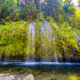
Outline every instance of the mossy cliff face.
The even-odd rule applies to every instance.
[[[44,21],[46,22],[42,22],[36,21],[31,23],[23,21],[16,22],[10,23],[6,23],[6,25],[0,25],[0,61],[15,61],[19,60],[23,61],[27,60],[26,61],[55,61],[56,56],[57,57],[59,61],[76,61],[80,59],[80,53],[79,55],[80,51],[79,46],[78,47],[78,42],[76,38],[75,33],[71,30],[74,30],[79,36],[80,34],[79,30],[74,28],[74,29],[71,27],[67,25],[69,24],[65,23],[59,25],[59,26],[52,20],[49,21],[51,22]]]
[[[5,25],[0,25],[1,27],[0,28],[2,29],[0,33],[0,54],[1,60],[8,60],[10,57],[10,60],[24,59],[25,54],[26,56],[25,49],[27,42],[27,34],[28,30],[27,32],[28,28],[28,23],[27,23],[23,21],[19,21],[21,22],[8,23]]]

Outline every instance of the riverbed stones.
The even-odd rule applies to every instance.
[[[26,80],[34,80],[34,76],[31,74],[27,76],[26,75]]]
[[[0,74],[0,80],[14,80],[14,75],[4,74]]]
[[[9,76],[11,80],[14,80],[15,76],[14,78],[14,75],[11,75]]]
[[[22,75],[18,76],[20,75],[16,75],[4,74],[0,74],[0,80],[34,80],[34,76],[31,74],[25,77],[26,76],[20,76]]]
[[[0,77],[4,76],[4,74],[0,74]]]
[[[0,74],[0,80],[18,80],[20,77],[16,75],[11,75],[8,73],[4,74]],[[20,80],[21,80],[21,79],[20,78]]]
[[[7,76],[9,76],[9,74],[7,73],[5,74],[0,74],[0,77]]]

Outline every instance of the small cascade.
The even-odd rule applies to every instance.
[[[55,43],[56,45],[55,40],[55,34],[54,37],[52,37],[53,44],[55,52],[55,62],[58,62],[58,56],[56,52],[56,50]]]
[[[63,59],[65,60],[62,60],[66,62],[65,55],[66,57],[65,53],[66,55],[66,48],[63,40],[62,44],[63,42],[63,52],[64,50],[63,55]],[[70,58],[68,60],[70,63]]]
[[[80,49],[80,38],[76,32],[74,30],[73,32],[75,33],[77,41],[78,41],[78,45]]]
[[[27,50],[27,54],[26,61],[35,61],[34,53],[35,51],[35,27],[33,23],[30,23],[29,26],[28,35],[28,39]]]
[[[42,62],[51,62],[51,55],[49,53],[48,56],[42,59]]]
[[[7,54],[5,54],[4,62],[8,62],[10,59],[9,60],[9,55]],[[7,48],[6,52],[10,51],[9,50],[9,48]]]
[[[10,33],[12,34],[14,32],[14,28],[13,27]]]
[[[9,57],[7,56],[5,56],[5,58],[4,62],[8,62],[9,61]]]
[[[26,60],[26,62],[35,62],[35,58],[34,54],[30,55],[27,55]]]
[[[63,44],[64,53],[66,53],[64,41]]]
[[[2,30],[3,29],[0,29],[0,33]]]
[[[44,45],[43,49],[44,47],[44,50],[47,50],[50,49],[51,48],[51,44],[50,46],[51,41],[53,41],[54,50],[55,52],[54,51],[55,55],[55,62],[58,62],[58,56],[56,52],[55,41],[55,34],[54,37],[52,37],[53,30],[49,23],[49,22],[46,21],[44,25],[41,23],[41,31],[43,34],[44,35],[40,37],[44,40],[43,41],[42,45]],[[52,60],[52,59],[51,55],[50,50],[48,52],[48,53],[46,52],[48,51],[45,51],[46,53],[47,54],[49,54],[41,61],[51,62]],[[48,46],[45,46],[45,44],[50,44]],[[55,31],[53,32],[55,33]],[[47,43],[46,41],[47,39]]]
[[[50,50],[49,50],[51,45],[50,44],[51,40],[50,37],[51,39],[52,28],[48,22],[46,20],[44,24],[41,22],[40,26],[41,28],[41,38],[43,41],[41,44],[44,51],[43,53],[46,53],[44,55],[46,56],[40,61],[42,61],[45,62],[43,61],[47,62],[51,62],[51,57]]]

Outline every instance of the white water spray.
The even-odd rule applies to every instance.
[[[29,23],[28,29],[29,27],[28,34],[28,39],[27,52],[27,57],[26,61],[35,61],[34,55],[35,49],[35,27],[33,23],[31,23],[30,25]]]

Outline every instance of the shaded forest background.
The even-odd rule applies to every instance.
[[[54,18],[54,20],[58,22],[62,22],[65,21],[70,23],[79,22],[80,17],[79,13],[80,15],[80,7],[79,9],[80,5],[80,0],[78,0],[79,6],[78,4],[77,9],[75,6],[72,2],[72,0],[63,0],[65,1],[59,0],[42,0],[44,1],[40,0],[0,0],[0,21],[2,21],[1,23],[3,22],[4,24],[4,21],[12,21],[27,20],[25,21],[29,20],[31,21],[37,19],[41,19],[41,20],[45,18],[50,17]],[[78,26],[80,24],[77,24],[77,28]],[[73,27],[75,26],[73,25],[72,25]]]

